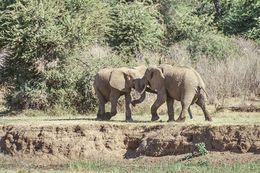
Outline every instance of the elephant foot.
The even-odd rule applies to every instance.
[[[173,119],[168,119],[167,122],[172,122],[176,120]]]
[[[158,115],[154,115],[153,117],[152,115],[151,121],[155,121],[159,119],[159,116]]]
[[[100,114],[98,114],[95,120],[99,120],[98,121],[102,120],[103,115],[102,117]]]
[[[210,117],[205,118],[206,121],[212,121],[212,118]]]
[[[133,119],[131,118],[126,118],[126,122],[133,122]]]
[[[185,116],[184,118],[180,117],[175,121],[178,122],[185,122]]]
[[[102,120],[110,120],[112,116],[111,116],[110,112],[106,112],[105,115]]]
[[[136,100],[135,100],[131,102],[132,106],[134,106],[135,108],[136,104]]]
[[[98,117],[94,120],[101,121],[103,119],[99,117]]]

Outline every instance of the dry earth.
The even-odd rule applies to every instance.
[[[248,162],[260,160],[260,125],[191,125],[166,124],[158,125],[137,125],[133,123],[120,123],[96,122],[94,123],[67,124],[51,125],[0,125],[0,147],[2,153],[6,156],[11,156],[15,158],[21,158],[29,160],[29,162],[33,162],[44,165],[64,163],[70,160],[80,160],[84,159],[99,160],[99,159],[112,161],[129,162],[142,162],[149,163],[171,160],[181,160],[185,158],[185,154],[194,152],[196,143],[204,142],[208,151],[211,152],[206,156],[211,159],[213,163],[223,162],[227,163],[238,162]]]

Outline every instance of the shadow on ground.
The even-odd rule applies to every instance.
[[[1,111],[0,113],[0,117],[9,116],[14,116],[20,113],[21,113],[21,111],[13,110],[4,110],[6,111]]]
[[[95,118],[89,118],[85,117],[87,118],[66,118],[58,119],[60,118],[52,119],[45,119],[45,121],[85,121],[83,120],[89,121],[104,122],[118,122],[133,123],[151,123],[151,121],[141,120],[134,120],[130,122],[129,121],[121,120],[99,120]],[[161,122],[163,121],[159,121],[157,122]]]

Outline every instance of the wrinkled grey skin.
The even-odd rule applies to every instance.
[[[186,113],[189,109],[191,105],[195,103],[200,106],[203,111],[206,121],[212,121],[212,120],[206,108],[205,100],[205,96],[206,92],[205,89],[205,85],[199,74],[192,68],[187,66],[173,66],[165,64],[158,66],[160,67],[152,66],[148,67],[142,79],[142,80],[146,87],[150,85],[151,89],[157,92],[157,98],[151,108],[152,119],[150,120],[155,121],[159,119],[157,112],[157,110],[166,100],[169,118],[168,121],[174,121],[174,108],[173,106],[174,100],[180,101],[182,106],[182,110],[180,115],[177,121],[180,122],[184,122],[186,117]],[[140,103],[140,100],[134,100],[132,104]],[[142,89],[143,91],[146,89]]]
[[[96,74],[94,82],[94,86],[95,92],[98,98],[99,103],[99,107],[97,115],[97,119],[104,120],[109,120],[117,114],[117,103],[120,96],[125,95],[125,111],[126,121],[133,121],[131,114],[130,104],[131,102],[131,97],[130,93],[132,88],[140,88],[141,85],[144,89],[144,84],[142,84],[141,78],[144,74],[146,67],[144,66],[140,66],[132,69],[124,67],[118,68],[108,68],[102,69]],[[105,104],[110,101],[111,103],[111,112],[105,112]],[[139,100],[143,100],[145,97],[145,91],[139,91],[142,92],[141,96]]]

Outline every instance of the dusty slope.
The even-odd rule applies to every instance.
[[[194,144],[201,142],[205,142],[207,150],[220,152],[229,151],[232,153],[253,153],[260,157],[260,125],[225,125],[221,126],[205,125],[191,125],[187,126],[179,125],[152,125],[150,126],[130,124],[125,125],[104,123],[95,123],[97,124],[63,125],[26,126],[20,125],[0,125],[0,142],[1,152],[16,156],[41,158],[47,162],[51,162],[59,160],[75,159],[98,158],[124,159],[135,158],[141,156],[159,156],[176,155],[190,153],[195,150]]]

